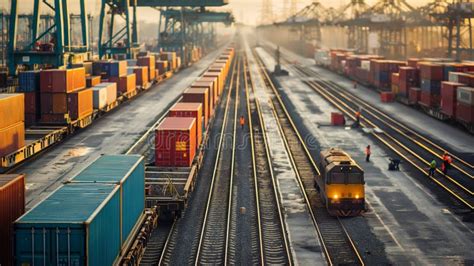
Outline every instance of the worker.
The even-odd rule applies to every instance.
[[[360,126],[360,118],[361,114],[360,110],[359,110],[355,112],[355,121],[352,126],[354,128],[356,128]]]
[[[429,167],[429,177],[433,177],[435,173],[436,169],[436,166],[437,164],[435,159],[433,159],[430,164]]]
[[[371,153],[371,149],[370,145],[368,145],[365,150],[366,158],[366,162],[369,162],[370,160]]]
[[[240,119],[240,123],[242,130],[244,127],[245,123],[245,119],[243,115],[241,115]]]
[[[353,88],[356,89],[357,89],[357,81],[354,81],[353,84]]]
[[[445,152],[442,157],[442,171],[444,175],[446,175],[450,166],[452,162],[452,159],[450,155],[446,152]]]

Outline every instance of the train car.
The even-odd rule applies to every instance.
[[[336,148],[332,148],[321,152],[321,161],[320,163],[321,175],[315,177],[315,187],[320,193],[322,199],[330,215],[337,216],[357,216],[365,209],[364,190],[365,183],[364,178],[364,171],[347,153],[340,149]]]

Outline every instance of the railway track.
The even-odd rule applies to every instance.
[[[274,111],[288,151],[293,164],[297,170],[297,174],[301,187],[304,187],[304,194],[306,203],[311,211],[311,215],[320,240],[325,257],[329,265],[347,264],[364,265],[364,262],[355,245],[343,224],[338,218],[331,217],[327,212],[323,203],[319,195],[314,187],[313,177],[320,174],[319,170],[312,158],[297,128],[293,122],[280,96],[257,53],[255,53],[262,79],[264,80],[268,94],[271,95],[272,103]]]
[[[223,113],[224,113],[222,121],[223,125],[217,135],[218,137],[216,142],[217,146],[217,150],[216,160],[213,164],[211,181],[207,181],[211,184],[215,183],[218,164],[221,151],[223,148],[226,135],[226,126],[228,123],[229,117],[228,113],[229,113],[232,94],[234,90],[234,85],[236,77],[236,68],[237,62],[234,62],[232,68],[232,72],[230,80],[228,84],[229,88],[225,97],[225,103]],[[173,263],[173,257],[182,254],[175,254],[175,248],[181,244],[178,242],[179,226],[176,226],[176,229],[172,231],[165,244],[159,260],[159,265],[169,265]],[[201,242],[202,231],[204,227],[204,219],[199,217],[193,217],[195,220],[195,227],[198,228],[195,233],[191,237],[191,243]],[[196,254],[198,254],[198,244],[192,244],[191,247],[190,257],[186,258],[188,264],[192,264],[197,263],[197,259]],[[203,208],[202,213],[207,212],[209,198],[207,198],[206,204],[198,204],[197,208]],[[210,185],[209,195],[211,195],[212,185]],[[233,60],[238,62],[238,56]],[[186,214],[186,209],[182,216]],[[204,182],[204,179],[199,182]]]
[[[355,119],[354,115],[357,110],[362,107],[361,126],[371,129],[382,129],[380,130],[372,130],[371,134],[394,152],[401,158],[416,168],[456,199],[463,206],[469,208],[472,212],[474,205],[474,198],[472,189],[474,185],[472,165],[458,156],[452,154],[454,161],[450,170],[445,176],[439,168],[434,177],[429,177],[428,172],[429,163],[435,158],[439,159],[446,150],[418,133],[410,129],[381,111],[365,102],[361,99],[335,84],[321,79],[319,75],[315,72],[299,66],[293,67],[301,74],[307,77],[315,77],[319,80],[308,80],[304,81],[307,85],[351,118]]]
[[[195,265],[202,264],[226,264],[228,260],[229,242],[229,232],[231,220],[232,194],[235,160],[235,136],[237,124],[237,118],[238,96],[240,77],[240,59],[237,62],[237,71],[235,85],[229,93],[234,95],[234,97],[229,97],[227,105],[232,108],[227,108],[225,115],[228,119],[224,119],[223,136],[220,141],[213,173],[209,196],[208,197],[195,260]]]
[[[252,85],[249,78],[250,74],[247,67],[248,63],[245,59],[244,68],[244,81],[247,103],[247,109],[249,125],[252,154],[252,158],[253,176],[256,195],[256,205],[258,220],[259,238],[260,256],[262,265],[292,265],[291,254],[286,235],[286,230],[281,209],[280,200],[277,193],[277,186],[271,165],[271,160],[265,131],[263,126],[263,120],[257,100],[249,95],[249,89]]]

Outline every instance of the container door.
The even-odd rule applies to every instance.
[[[85,257],[86,259],[85,248],[86,250],[84,230],[76,228],[62,227],[60,228],[55,228],[50,231],[51,247],[51,265],[86,265]]]

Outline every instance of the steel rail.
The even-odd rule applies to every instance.
[[[247,109],[250,132],[250,136],[252,153],[252,162],[255,191],[257,210],[259,233],[260,254],[261,258],[261,265],[273,265],[277,264],[282,265],[293,265],[292,258],[287,237],[287,230],[285,225],[281,208],[281,203],[278,196],[276,179],[272,168],[268,141],[266,135],[266,131],[258,99],[254,99],[250,102],[249,83],[252,87],[250,75],[248,68],[248,62],[245,57],[244,70],[244,77],[247,102]],[[265,156],[260,159],[266,161],[268,174],[258,175],[257,158],[257,144],[260,140]],[[252,118],[252,108],[256,112],[258,119],[255,124],[260,131],[254,135],[254,128]],[[267,206],[259,206],[265,204],[260,201],[266,201],[271,202],[273,210],[269,211]],[[279,243],[267,243],[274,242],[276,237],[281,237],[283,244]],[[278,228],[273,225],[275,217],[277,215],[279,224]],[[284,248],[284,251],[276,252],[276,250]],[[266,181],[271,188],[270,190],[265,184]],[[262,136],[258,140],[258,134]],[[280,254],[284,252],[284,257]]]

